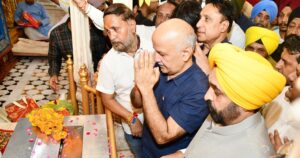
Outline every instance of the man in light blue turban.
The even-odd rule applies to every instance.
[[[276,18],[278,12],[278,8],[275,2],[271,0],[262,0],[254,6],[251,13],[251,18],[255,25],[267,28],[271,28],[271,24]]]

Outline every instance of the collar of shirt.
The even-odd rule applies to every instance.
[[[219,43],[227,43],[231,44],[228,39],[229,38],[225,38],[224,40]],[[211,48],[210,49],[209,52],[205,55],[208,57],[209,56]]]
[[[192,75],[192,74],[195,70],[196,69],[199,67],[193,62],[192,66],[190,67],[185,71],[181,74],[177,76],[176,77],[169,80],[168,81],[168,77],[167,74],[163,74],[162,77],[162,79],[166,82],[171,82],[173,81],[177,87],[179,85]]]
[[[215,125],[213,121],[211,123],[211,127],[210,125],[207,129],[213,132],[214,133],[221,135],[230,135],[246,130],[244,129],[253,128],[250,126],[253,126],[258,125],[262,118],[261,114],[258,112],[256,113],[242,121],[242,122],[233,125],[223,126],[219,126]]]
[[[225,38],[221,43],[227,43],[231,44],[228,39],[229,38]]]

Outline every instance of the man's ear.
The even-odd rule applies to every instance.
[[[136,21],[133,19],[128,19],[130,20],[127,20],[128,25],[129,24],[130,29],[134,31],[135,33],[136,31],[135,32],[136,28]]]
[[[133,13],[134,17],[136,17],[138,13],[138,5],[135,5],[133,8]]]
[[[221,24],[221,32],[227,32],[227,31],[229,27],[229,21],[228,20],[224,20]]]
[[[194,49],[190,46],[188,48],[187,46],[184,50],[183,48],[182,57],[184,61],[188,61],[193,54],[194,53]]]

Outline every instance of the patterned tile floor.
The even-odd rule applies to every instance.
[[[60,74],[59,79],[60,91],[57,93],[51,90],[48,84],[49,77],[48,72],[48,64],[47,57],[20,57],[15,67],[10,71],[9,75],[5,77],[3,81],[0,85],[0,105],[4,106],[12,102],[21,98],[21,96],[27,96],[31,97],[35,99],[38,105],[41,105],[49,101],[57,98],[60,94],[68,92],[68,85],[67,74],[65,70],[65,65],[63,62],[62,70]]]
[[[42,105],[47,102],[55,99],[59,97],[59,95],[64,93],[67,94],[68,90],[68,82],[66,70],[64,61],[62,67],[59,78],[60,92],[56,93],[52,90],[50,88],[48,84],[49,77],[48,72],[48,64],[47,57],[19,57],[17,63],[14,68],[10,71],[9,75],[5,77],[2,83],[0,83],[0,107],[4,106],[14,101],[19,100],[23,95],[31,97],[35,99],[38,105]],[[128,149],[128,145],[127,145],[122,131],[116,133],[118,148],[122,150],[117,152],[120,158],[134,158],[133,154]],[[78,111],[81,112],[81,106]]]

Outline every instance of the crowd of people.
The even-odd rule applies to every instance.
[[[300,64],[300,0],[262,0],[258,1],[250,0],[207,0],[203,2],[198,0],[168,0],[162,3],[152,0],[149,7],[144,2],[140,5],[137,0],[133,0],[132,10],[122,3],[108,3],[105,9],[96,7],[84,0],[73,0],[74,4],[91,19],[91,46],[95,68],[101,57],[101,62],[98,68],[99,74],[96,89],[101,92],[103,105],[121,118],[126,140],[136,158],[178,158],[183,157],[192,158],[199,157],[212,158],[223,157],[227,158],[238,157],[260,158],[283,157],[299,157],[300,121],[299,112],[300,102],[296,100],[300,97]],[[57,79],[61,65],[61,58],[72,52],[70,20],[53,29],[50,34],[49,57],[49,64],[50,86],[57,91]],[[43,35],[42,26],[49,26],[39,20],[39,30]],[[29,0],[25,1],[27,6],[33,7]],[[251,8],[250,13],[246,10]]]

